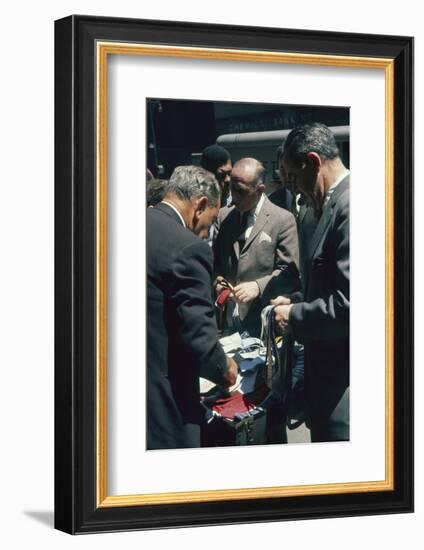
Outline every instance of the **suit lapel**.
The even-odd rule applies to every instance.
[[[265,195],[264,197],[264,202],[257,217],[256,221],[252,228],[251,232],[248,239],[247,239],[243,248],[243,251],[250,246],[250,245],[256,238],[264,227],[268,220],[269,214],[269,201]]]
[[[314,232],[309,245],[306,245],[305,256],[305,263],[301,262],[304,266],[310,266],[312,261],[320,243],[324,237],[327,231],[333,216],[333,210],[338,198],[349,185],[349,176],[346,176],[339,184],[334,191],[331,196],[328,204],[324,207],[323,212]],[[304,274],[305,278],[304,283],[304,291],[306,295],[309,281],[310,267],[309,267]]]
[[[329,200],[329,203],[324,207],[323,212],[313,235],[309,248],[309,258],[312,259],[319,244],[327,229],[332,217],[333,211],[334,206],[338,199],[338,198],[349,185],[349,176],[346,176],[338,185],[333,192]]]
[[[329,203],[324,209],[322,214],[316,227],[309,246],[308,249],[308,258],[312,259],[317,248],[322,238],[325,233],[330,222],[332,217],[332,207]]]

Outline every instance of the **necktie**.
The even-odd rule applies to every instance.
[[[250,213],[248,210],[247,212],[245,212],[241,213],[240,219],[239,238],[238,236],[239,249],[241,253],[245,243],[245,234],[247,227],[248,218]]]

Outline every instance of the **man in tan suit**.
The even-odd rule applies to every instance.
[[[243,158],[235,164],[232,171],[230,189],[234,206],[222,208],[219,213],[219,231],[214,242],[215,275],[221,275],[233,285],[234,291],[226,314],[225,332],[248,331],[251,336],[259,336],[261,327],[260,311],[263,307],[284,288],[284,294],[289,295],[299,289],[300,285],[298,268],[298,243],[296,223],[293,215],[287,211],[272,204],[265,195],[264,175],[265,171],[261,163],[252,158]]]

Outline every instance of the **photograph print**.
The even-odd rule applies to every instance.
[[[146,380],[147,394],[147,450],[349,441],[349,282],[350,278],[349,227],[349,107],[182,100],[149,97],[146,102],[147,137],[146,168],[147,356]]]

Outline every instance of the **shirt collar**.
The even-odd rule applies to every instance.
[[[248,226],[250,226],[255,223],[256,220],[262,207],[265,200],[265,194],[262,194],[260,199],[257,204],[255,208],[249,211],[243,212],[239,211],[240,219],[241,220],[243,220],[243,216],[248,213],[247,220]]]
[[[350,174],[350,170],[346,170],[340,175],[329,189],[328,189],[324,199],[324,203],[323,206],[324,206],[329,202],[331,195],[339,184]]]
[[[253,215],[255,219],[257,218],[265,200],[265,196],[266,195],[262,194],[260,199],[257,204],[255,210],[251,211],[249,215]]]
[[[164,200],[163,199],[162,203],[165,204],[171,208],[176,212],[179,217],[181,221],[183,226],[186,228],[186,224],[181,214],[177,209],[175,206],[168,202]]]

